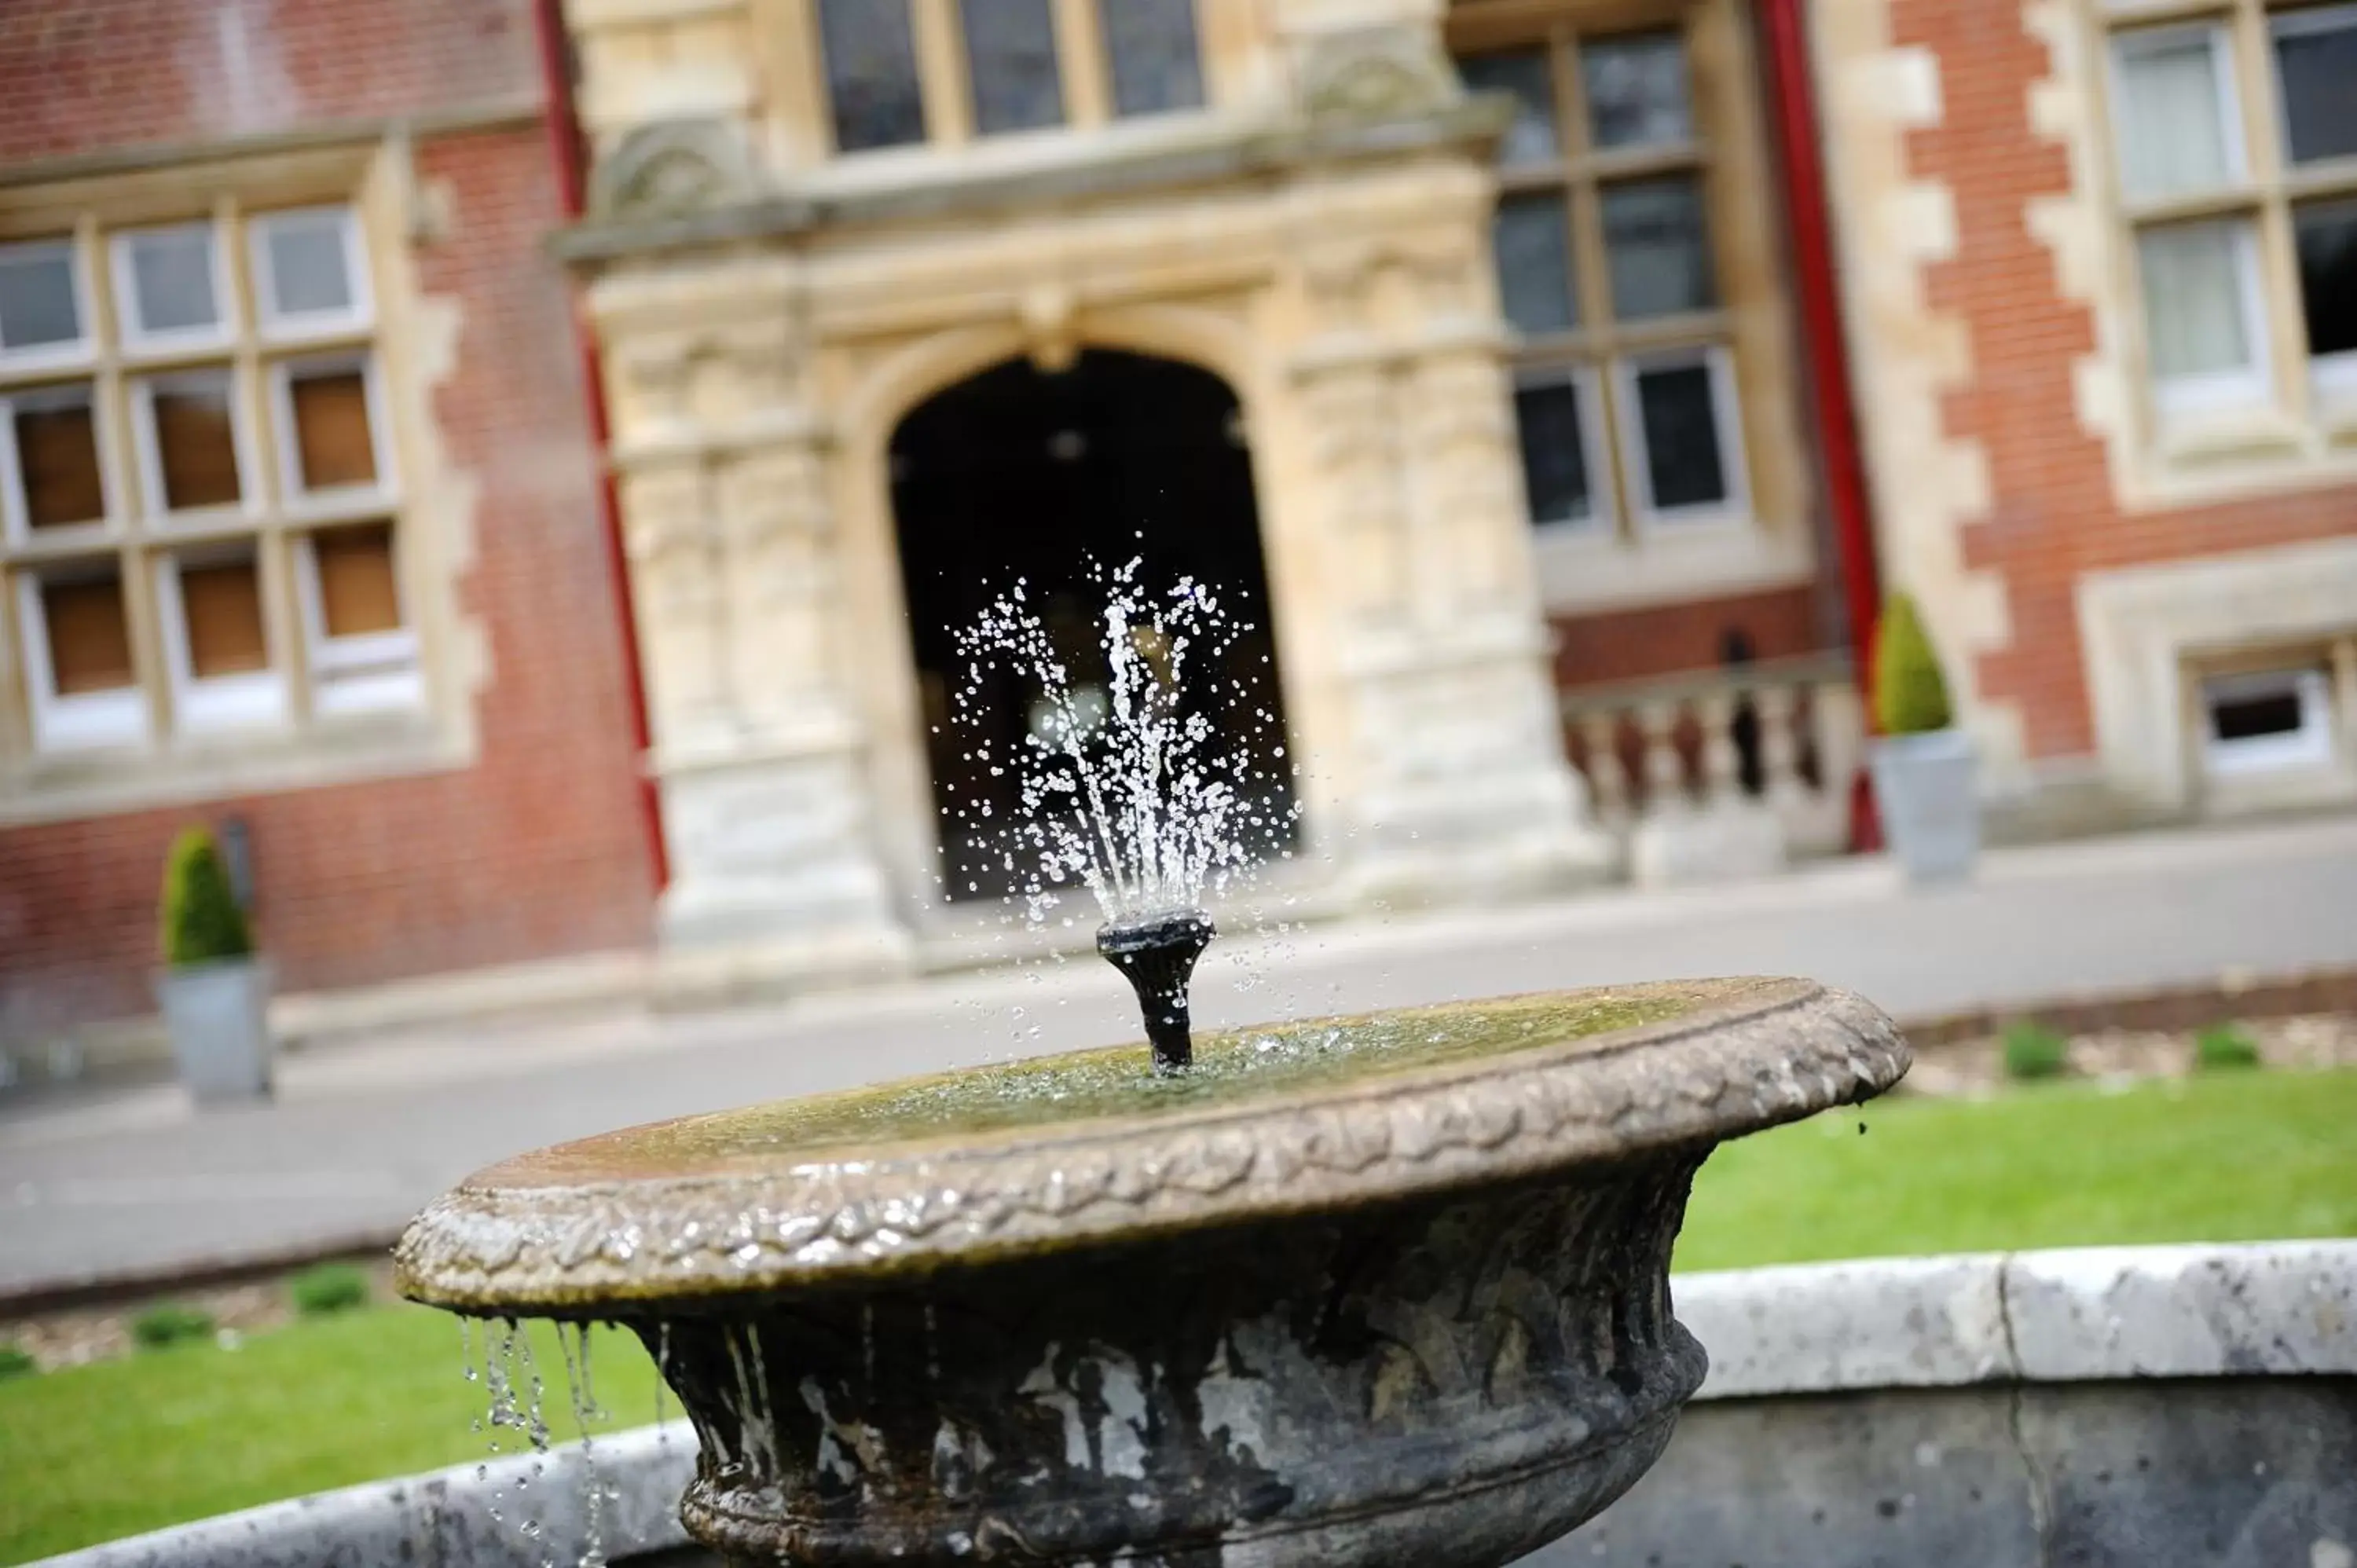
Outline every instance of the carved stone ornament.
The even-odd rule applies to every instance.
[[[759,195],[758,182],[739,131],[728,121],[714,118],[654,122],[630,129],[612,152],[598,160],[592,181],[590,209],[600,219],[625,220],[679,217],[724,206]]]
[[[1300,62],[1304,105],[1312,120],[1374,120],[1415,115],[1444,108],[1457,102],[1462,93],[1455,70],[1436,40],[1422,29],[1376,28],[1327,34],[1307,42]]]
[[[1199,1038],[1189,1074],[1155,1079],[1141,1047],[1017,1063],[639,1128],[525,1155],[475,1176],[417,1219],[396,1251],[400,1288],[414,1297],[477,1315],[619,1319],[640,1334],[695,1422],[702,1452],[682,1513],[692,1533],[736,1563],[1125,1563],[1148,1568],[1491,1568],[1525,1554],[1598,1511],[1650,1466],[1706,1369],[1703,1351],[1672,1316],[1667,1271],[1691,1176],[1717,1141],[1876,1094],[1904,1072],[1909,1053],[1887,1017],[1861,998],[1801,980],[1730,980],[1545,994],[1280,1026]]]

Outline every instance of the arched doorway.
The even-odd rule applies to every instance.
[[[1235,395],[1216,375],[1183,363],[1122,352],[1092,350],[1058,373],[1011,360],[936,394],[904,418],[888,448],[897,538],[940,834],[942,881],[950,899],[1002,898],[1017,889],[1004,864],[1003,827],[1018,806],[1017,780],[971,759],[980,737],[1003,759],[1024,740],[1037,692],[1008,670],[985,671],[975,707],[982,734],[950,723],[950,695],[967,678],[955,639],[998,594],[1020,578],[1057,639],[1077,682],[1102,680],[1103,657],[1096,643],[1100,594],[1088,581],[1091,560],[1110,567],[1141,557],[1140,582],[1160,588],[1189,575],[1215,587],[1232,616],[1250,624],[1219,667],[1194,669],[1180,699],[1208,713],[1238,745],[1254,748],[1253,773],[1268,779],[1278,811],[1256,852],[1265,854],[1293,841],[1287,766],[1277,751],[1286,735],[1250,460]],[[1276,721],[1265,724],[1237,710],[1239,689]],[[985,821],[970,808],[986,800],[993,810]]]

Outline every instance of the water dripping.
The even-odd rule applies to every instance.
[[[575,1338],[568,1343],[565,1323],[556,1325],[560,1352],[564,1356],[571,1412],[579,1437],[578,1477],[586,1540],[576,1568],[604,1568],[607,1561],[603,1544],[603,1518],[607,1488],[597,1460],[592,1421],[602,1413],[596,1407],[589,1374],[589,1326],[586,1322],[572,1326]]]

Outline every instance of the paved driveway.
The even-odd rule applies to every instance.
[[[514,1151],[625,1123],[1019,1054],[1135,1036],[1136,1024],[1120,978],[1090,959],[808,997],[767,1010],[686,1016],[619,1015],[558,1026],[459,1028],[330,1047],[288,1058],[275,1103],[197,1115],[171,1086],[117,1090],[0,1110],[0,1294],[93,1276],[187,1266],[388,1233],[426,1199],[470,1171]],[[1512,910],[1427,915],[1215,945],[1197,983],[1197,1017],[1208,1025],[1569,985],[1726,973],[1803,972],[1857,988],[1902,1017],[2255,973],[2357,966],[2357,821],[2107,840],[1992,855],[1972,886],[1914,894],[1880,861],[1839,862],[1757,884],[1669,893],[1615,892]]]

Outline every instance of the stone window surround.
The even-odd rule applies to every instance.
[[[2085,575],[2076,588],[2085,673],[2103,769],[2109,782],[2153,806],[2178,811],[2200,805],[2223,811],[2357,795],[2357,539],[2339,539]],[[2208,675],[2309,663],[2321,658],[2333,661],[2339,755],[2330,767],[2277,779],[2204,780],[2200,728],[2200,680]]]
[[[1638,503],[1630,442],[1598,434],[1590,444],[1598,516],[1586,523],[1534,529],[1534,550],[1541,593],[1551,613],[1593,613],[1802,585],[1813,579],[1818,557],[1799,413],[1795,349],[1771,204],[1773,182],[1749,12],[1731,0],[1476,0],[1449,8],[1449,48],[1460,57],[1558,38],[1678,27],[1685,39],[1698,146],[1691,162],[1704,176],[1708,231],[1722,304],[1717,311],[1668,322],[1683,335],[1660,339],[1648,324],[1621,331],[1631,351],[1716,344],[1740,411],[1740,438],[1727,456],[1733,504],[1705,518],[1654,519]],[[1609,328],[1517,348],[1516,371],[1533,378],[1569,371],[1590,394],[1606,389],[1625,402],[1623,375],[1592,373],[1614,353]],[[1600,245],[1576,241],[1575,270],[1582,292],[1582,320],[1609,321],[1601,306],[1607,274]],[[1577,113],[1577,102],[1558,97],[1557,115]],[[1607,154],[1604,173],[1619,173],[1620,154]],[[1584,406],[1590,424],[1626,425],[1606,420]]]
[[[397,134],[239,151],[189,149],[176,156],[0,186],[0,242],[71,234],[85,348],[7,365],[4,392],[70,382],[95,385],[105,524],[10,547],[20,567],[64,550],[120,562],[145,739],[135,746],[48,752],[34,744],[24,592],[0,593],[0,823],[22,823],[462,766],[475,755],[474,716],[467,698],[481,664],[479,634],[458,612],[454,585],[465,489],[440,470],[425,394],[451,340],[441,315],[415,294],[408,248],[421,207],[405,137]],[[304,530],[346,520],[392,522],[399,595],[423,704],[309,717],[301,705],[315,664]],[[295,722],[229,729],[161,722],[187,696],[178,644],[165,635],[171,562],[183,553],[253,542],[273,666]],[[187,541],[151,521],[133,529],[129,489],[144,489],[142,422],[127,416],[143,383],[131,371],[177,371],[199,361],[230,366],[242,503],[222,525],[191,529]],[[260,426],[283,412],[285,363],[361,356],[381,488],[369,499],[296,497]],[[189,221],[213,222],[217,285],[230,330],[201,344],[116,348],[112,234]],[[278,330],[250,301],[263,213],[344,207],[366,310],[308,330]]]
[[[2345,479],[2357,473],[2357,399],[2326,395],[2311,378],[2290,216],[2293,201],[2357,193],[2357,170],[2345,159],[2300,171],[2286,166],[2282,112],[2270,24],[2287,8],[2277,0],[2069,0],[2086,112],[2072,116],[2088,144],[2075,164],[2078,179],[2091,193],[2101,240],[2092,276],[2079,274],[2102,321],[2099,338],[2116,380],[2116,399],[2106,399],[2083,378],[2082,402],[2116,403],[2093,423],[2114,425],[2115,480],[2130,508],[2180,505]],[[2251,214],[2254,227],[2252,301],[2263,328],[2257,350],[2266,392],[2264,403],[2164,413],[2153,384],[2135,235],[2147,222]],[[2116,37],[2136,31],[2205,27],[2222,27],[2228,52],[2220,73],[2234,93],[2227,142],[2245,172],[2219,191],[2152,199],[2131,199],[2123,188],[2118,151]]]

